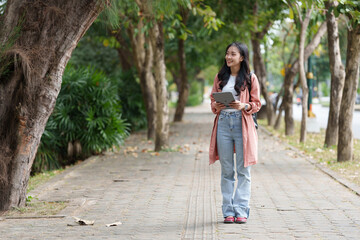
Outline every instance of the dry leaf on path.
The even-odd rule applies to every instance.
[[[150,155],[155,156],[159,156],[161,154],[158,152],[152,152],[154,153],[150,153]]]
[[[133,157],[137,158],[138,156],[138,154],[134,152],[133,154],[132,152]]]
[[[115,226],[122,225],[122,222],[113,222],[115,223],[106,224],[106,227],[110,227]]]
[[[92,220],[87,220],[81,219],[77,217],[72,217],[74,218],[76,223],[77,223],[77,225],[73,224],[68,224],[68,226],[72,226],[85,225],[94,225],[95,220],[91,221]]]

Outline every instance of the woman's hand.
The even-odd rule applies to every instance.
[[[216,112],[219,112],[226,107],[224,104],[218,102],[214,102],[214,106],[216,110]]]
[[[236,100],[234,101],[229,104],[231,108],[238,109],[236,110],[241,110],[245,109],[245,105],[247,104],[243,103],[239,102],[241,101]]]

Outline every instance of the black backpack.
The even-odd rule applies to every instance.
[[[257,117],[257,113],[253,113],[252,115],[253,121],[254,119],[255,128],[258,129]],[[249,91],[249,103],[251,100],[251,83],[248,89]],[[251,77],[253,73],[251,71],[250,73],[250,84],[251,82]]]

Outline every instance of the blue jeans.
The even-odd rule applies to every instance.
[[[223,198],[222,212],[224,217],[231,216],[249,218],[249,204],[251,192],[251,177],[250,173],[251,167],[244,167],[243,149],[242,124],[242,115],[241,111],[235,112],[228,112],[222,111],[219,116],[217,131],[217,147],[221,165],[221,190]],[[235,176],[234,153],[234,147],[235,145],[236,157],[236,169],[238,184],[234,190]]]

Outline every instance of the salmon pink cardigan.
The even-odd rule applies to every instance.
[[[243,103],[247,103],[251,105],[251,109],[247,111],[243,110],[242,113],[242,124],[243,146],[244,167],[256,164],[258,159],[258,138],[257,133],[253,119],[252,114],[259,111],[261,107],[260,96],[260,89],[259,85],[258,80],[255,74],[251,74],[251,102],[249,102],[249,93],[248,88],[246,88],[240,92],[240,101]],[[221,92],[220,86],[220,82],[216,74],[210,98],[211,98],[211,109],[214,114],[216,114],[214,121],[209,150],[209,164],[213,164],[217,160],[219,160],[219,158],[216,139],[218,122],[220,112],[221,111],[217,112],[214,106],[215,101],[212,95],[213,92]]]

